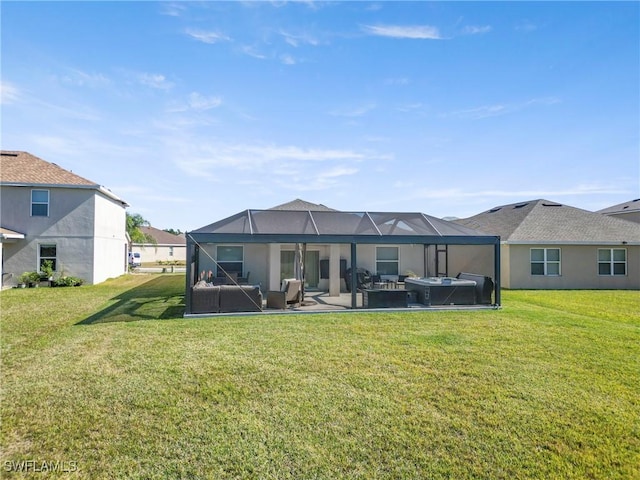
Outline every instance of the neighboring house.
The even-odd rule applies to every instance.
[[[2,286],[15,285],[20,274],[26,271],[39,271],[44,261],[51,260],[56,272],[79,277],[89,284],[94,284],[127,272],[126,203],[107,189],[93,182],[26,152],[14,151],[2,151],[0,163],[0,187],[1,207],[0,251],[2,258]]]
[[[619,204],[597,211],[598,213],[638,223],[640,223],[640,199],[637,199]]]
[[[640,289],[640,225],[635,223],[541,199],[499,206],[469,218],[455,220],[461,225],[501,237],[501,283],[503,287],[515,289]]]
[[[249,283],[260,284],[263,290],[280,290],[281,279],[294,277],[296,257],[304,256],[304,288],[328,292],[330,296],[338,296],[346,287],[346,270],[366,269],[373,274],[397,276],[412,272],[420,276],[455,275],[462,271],[481,274],[495,278],[496,290],[495,303],[499,305],[499,279],[495,275],[499,262],[500,246],[498,237],[420,213],[388,212],[343,212],[297,199],[292,202],[266,210],[247,210],[196,230],[187,233],[187,284],[186,295],[187,313],[190,313],[190,287],[202,276],[224,276],[224,272],[236,273],[238,277],[249,277]],[[469,248],[482,248],[485,254],[480,261],[462,252]],[[356,304],[355,289],[352,288],[352,307]]]
[[[186,256],[186,239],[184,234],[177,235],[152,227],[143,226],[139,228],[144,234],[152,237],[156,243],[132,243],[131,250],[134,253],[140,253],[142,263],[172,262],[185,262]]]

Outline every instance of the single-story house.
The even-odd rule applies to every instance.
[[[140,229],[142,233],[154,239],[155,243],[151,242],[145,243],[131,243],[131,253],[140,253],[142,263],[173,262],[185,262],[186,256],[186,238],[184,234],[174,234],[149,226],[142,226]]]
[[[542,199],[539,199],[498,206],[469,218],[455,220],[458,224],[501,237],[501,280],[503,288],[520,289],[640,289],[640,224]]]
[[[365,269],[375,274],[397,275],[413,273],[420,277],[453,276],[461,272],[471,272],[491,277],[495,285],[495,304],[500,305],[500,252],[499,237],[421,213],[401,212],[345,212],[298,200],[266,210],[245,210],[235,215],[187,233],[186,315],[191,314],[191,289],[202,276],[223,276],[225,272],[232,272],[265,290],[279,290],[283,279],[293,277],[297,246],[304,245],[304,280],[306,289],[322,290],[334,297],[345,291],[347,284],[356,285],[358,269]],[[464,250],[472,247],[480,248],[482,259],[463,254]],[[356,308],[356,288],[351,288],[352,308]],[[348,269],[352,277],[344,275]]]
[[[636,199],[625,202],[609,207],[596,211],[598,213],[638,223],[640,223],[640,199]]]
[[[56,272],[82,278],[86,283],[93,284],[124,274],[127,270],[126,208],[128,204],[103,186],[23,151],[0,151],[0,190],[1,202],[0,253],[2,257],[2,286],[14,286],[22,273],[28,271],[40,271],[45,261],[50,261]]]

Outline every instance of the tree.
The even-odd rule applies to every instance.
[[[179,235],[184,232],[182,232],[180,229],[167,228],[169,229],[164,229],[164,231],[175,235]]]
[[[126,213],[126,229],[132,243],[146,243],[157,244],[156,240],[150,235],[143,232],[139,227],[150,226],[150,223],[139,214],[132,214]]]

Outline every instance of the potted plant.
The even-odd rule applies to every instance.
[[[29,272],[28,283],[30,288],[35,288],[39,286],[40,278],[40,273],[36,271],[32,272]]]
[[[20,288],[24,288],[30,283],[31,273],[32,272],[23,272],[18,278],[18,287]]]
[[[50,260],[45,260],[41,266],[41,271],[40,282],[47,282],[49,286],[53,280],[54,275],[53,262]]]

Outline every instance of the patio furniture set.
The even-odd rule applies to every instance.
[[[395,278],[376,278],[359,289],[362,293],[362,308],[407,308],[411,306],[481,305],[490,305],[494,285],[491,278],[475,274],[461,272],[455,277],[402,278],[403,282]],[[191,293],[193,314],[241,312],[258,312],[263,310],[263,294],[258,285],[219,285],[202,280],[193,285]],[[296,279],[284,279],[280,290],[266,292],[266,309],[284,309],[301,306],[303,299],[301,281]]]
[[[192,313],[198,314],[209,313],[254,312],[263,311],[263,295],[259,285],[229,284],[219,284],[201,280],[193,286],[191,291]],[[266,298],[266,309],[284,309],[290,306],[300,304],[302,297],[301,281],[296,279],[284,279],[280,291],[268,291]]]

